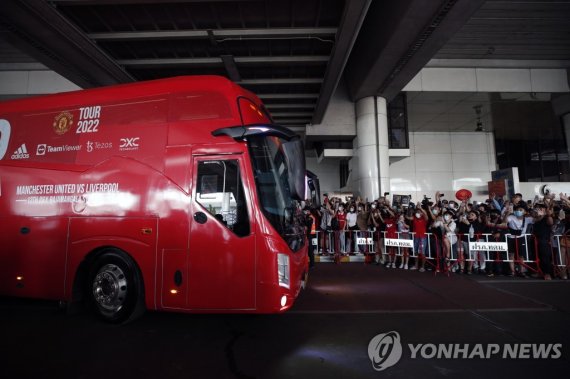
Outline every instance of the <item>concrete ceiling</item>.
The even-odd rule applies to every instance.
[[[0,35],[6,41],[83,88],[184,75],[214,74],[226,76],[260,96],[277,122],[287,126],[303,126],[321,119],[341,77],[347,60],[371,0],[230,0],[195,0],[162,2],[142,0],[59,0],[47,1],[1,0],[0,5]]]
[[[570,60],[570,1],[565,0],[551,1],[542,1],[520,0],[516,1],[494,0],[487,0],[458,31],[450,39],[434,57],[440,59],[506,59],[529,60]]]
[[[306,124],[321,122],[332,95],[342,77],[352,100],[377,94],[391,100],[433,57],[440,61],[458,60],[555,60],[570,61],[570,0],[547,1],[483,0],[403,0],[399,1],[341,0],[173,0],[166,2],[143,0],[1,0],[0,5],[0,64],[16,63],[23,69],[28,65],[45,65],[83,88],[179,75],[214,74],[226,76],[258,94],[267,105],[276,122],[302,130]],[[473,103],[481,102],[477,94],[464,94],[460,104],[449,104],[450,108],[464,106],[466,118]],[[454,114],[449,112],[447,122],[441,113],[429,121],[435,126],[449,123]],[[411,97],[411,111],[426,97]],[[456,124],[467,125],[470,120],[458,120]]]
[[[445,132],[452,131],[473,132],[476,128],[478,117],[475,107],[480,106],[481,112],[480,118],[484,129],[487,131],[492,131],[491,105],[490,94],[486,93],[454,92],[407,92],[407,105],[408,123],[409,131],[414,132]]]

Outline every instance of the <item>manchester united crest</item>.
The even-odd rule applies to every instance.
[[[64,111],[57,115],[54,120],[53,127],[56,134],[61,135],[65,134],[72,126],[73,122],[73,116],[70,112]]]

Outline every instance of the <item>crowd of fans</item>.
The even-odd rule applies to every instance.
[[[386,196],[370,202],[359,199],[332,197],[325,195],[321,207],[314,207],[308,201],[303,209],[307,219],[307,233],[313,239],[318,232],[319,240],[317,246],[310,244],[310,262],[314,265],[314,253],[325,255],[334,254],[335,258],[342,254],[347,255],[364,254],[378,265],[395,268],[426,271],[426,266],[462,274],[472,274],[520,276],[540,276],[547,280],[557,276],[566,280],[568,273],[565,258],[569,238],[559,237],[570,231],[570,200],[566,194],[551,194],[529,201],[524,201],[521,194],[516,194],[509,200],[491,193],[485,202],[446,200],[444,195],[437,192],[433,201],[425,196],[422,202],[405,206],[391,204]],[[508,242],[508,252],[469,251],[469,242],[486,241]],[[383,238],[398,239],[413,239],[414,255],[409,248],[400,248],[400,254],[396,254],[396,248],[384,246]],[[374,251],[370,251],[356,241],[356,235],[367,235],[373,238]],[[556,256],[553,263],[553,251],[562,250],[562,263]],[[527,261],[538,261],[539,265],[534,267]],[[429,250],[438,254],[425,254]],[[429,260],[426,255],[436,259]]]

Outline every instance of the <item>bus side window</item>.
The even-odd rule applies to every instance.
[[[212,215],[222,224],[239,236],[244,236],[249,235],[250,231],[247,207],[238,160],[212,160],[210,161],[200,161],[198,164],[196,199],[199,204]]]

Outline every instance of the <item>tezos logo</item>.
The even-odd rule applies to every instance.
[[[120,141],[119,150],[124,151],[134,150],[138,150],[140,137],[133,137],[129,138],[121,138]]]
[[[114,147],[113,146],[112,142],[103,142],[91,141],[87,141],[86,145],[86,149],[89,153],[94,151],[95,150],[111,149]]]
[[[379,334],[372,338],[368,346],[368,354],[373,367],[376,371],[382,371],[396,364],[400,359],[402,355],[402,347],[399,333],[395,331],[390,331],[390,332]]]

